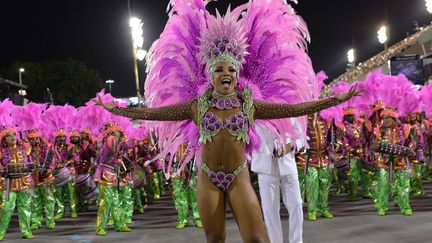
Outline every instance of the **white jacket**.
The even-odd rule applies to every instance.
[[[297,174],[297,169],[295,161],[295,150],[292,151],[284,156],[280,158],[273,158],[273,150],[276,146],[280,148],[284,145],[279,145],[275,143],[275,138],[271,132],[265,127],[261,125],[257,125],[256,130],[261,139],[262,144],[259,152],[255,151],[252,156],[251,170],[257,173],[268,174],[266,175],[283,176],[293,174]],[[296,118],[290,118],[291,121],[297,133],[299,138],[295,142],[295,149],[299,149],[305,146],[305,134],[302,134],[302,130]],[[291,138],[287,136],[286,144],[291,143]]]

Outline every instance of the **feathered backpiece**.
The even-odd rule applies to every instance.
[[[0,125],[7,126],[16,126],[16,122],[13,117],[13,114],[16,108],[15,105],[8,99],[4,99],[0,104]]]
[[[429,84],[425,86],[424,85],[420,91],[419,90],[420,102],[420,110],[425,112],[427,117],[431,117],[432,115],[432,82],[429,82]]]
[[[17,107],[17,111],[14,117],[19,125],[19,129],[26,134],[27,139],[34,138],[38,138],[42,137],[42,133],[39,128],[45,125],[42,119],[42,114],[47,108],[47,104],[29,103],[25,105],[20,107]]]
[[[313,99],[318,97],[316,77],[311,61],[306,51],[309,34],[305,23],[286,2],[278,0],[263,0],[247,2],[247,8],[242,21],[243,28],[246,33],[248,47],[244,65],[240,74],[239,87],[246,86],[252,89],[253,99],[260,99],[274,103],[298,103]],[[299,121],[302,133],[296,133],[289,119],[267,120],[256,121],[266,126],[283,144],[287,135],[294,139],[300,136],[305,136],[306,128],[306,117],[300,117]],[[254,133],[253,126],[250,130],[251,142],[247,148],[249,152],[258,147],[259,139]]]
[[[5,99],[4,101],[0,103],[0,140],[2,140],[4,136],[5,136],[10,133],[17,133],[16,128],[16,122],[13,117],[13,114],[16,108],[14,104],[8,99]]]
[[[103,102],[110,103],[115,102],[115,99],[109,93],[105,93],[102,89],[95,98],[86,103],[84,107],[80,107],[77,112],[79,117],[82,117],[83,120],[81,124],[81,129],[85,129],[90,130],[91,128],[91,132],[95,134],[99,134],[99,132],[107,123],[115,121],[126,121],[124,120],[130,121],[130,119],[128,118],[115,116],[110,113],[100,106],[96,105],[96,102],[97,96],[100,96]],[[126,106],[123,104],[117,103],[117,106],[122,107]],[[100,134],[102,136],[104,134]]]
[[[42,126],[43,132],[49,139],[55,138],[57,136],[67,136],[68,130],[72,130],[73,126],[73,119],[75,115],[76,110],[73,106],[67,105],[62,106],[50,106],[42,115],[42,119],[44,122],[44,126]]]
[[[400,75],[394,76],[383,74],[381,69],[376,70],[376,71],[369,73],[363,82],[357,81],[351,84],[345,82],[341,82],[331,90],[336,94],[341,92],[348,91],[350,87],[357,84],[359,89],[363,89],[362,95],[359,97],[355,97],[337,107],[354,106],[360,112],[371,115],[371,113],[375,112],[381,109],[385,106],[389,106],[398,110],[399,114],[404,115],[409,114],[407,113],[417,111],[420,107],[420,94],[415,88],[412,82],[407,79],[404,75]]]
[[[160,38],[153,44],[147,57],[149,71],[145,85],[146,100],[149,107],[157,107],[182,103],[192,99],[197,99],[207,88],[211,87],[211,67],[218,61],[229,61],[240,69],[237,91],[241,92],[245,85],[252,89],[253,99],[263,99],[269,102],[295,103],[317,98],[317,92],[312,91],[317,83],[310,59],[306,52],[306,45],[309,35],[304,22],[284,0],[254,0],[230,10],[223,17],[218,11],[214,17],[205,8],[209,1],[195,0],[171,0],[168,8],[170,17]],[[182,161],[187,162],[196,154],[199,161],[200,151],[198,144],[199,132],[192,120],[182,122],[162,122],[157,129],[162,151],[160,157],[164,158],[169,153],[173,156],[181,144],[187,144],[188,153]],[[282,141],[285,136],[304,136],[295,132],[289,119],[258,121],[266,126]],[[249,134],[251,141],[247,148],[248,152],[259,147],[260,142],[254,131],[254,127],[250,126]],[[305,133],[306,118],[298,119]],[[165,173],[169,172],[170,168],[164,168]]]

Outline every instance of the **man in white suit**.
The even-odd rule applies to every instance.
[[[269,235],[271,243],[283,243],[283,236],[280,215],[280,192],[282,192],[282,198],[289,214],[289,243],[301,243],[302,239],[303,217],[302,202],[299,185],[297,169],[294,156],[296,148],[300,149],[306,144],[299,124],[295,118],[291,118],[292,123],[301,138],[293,141],[288,137],[285,145],[280,145],[275,143],[276,140],[271,132],[265,127],[257,125],[256,130],[261,139],[261,151],[252,154],[252,160],[251,169],[258,174],[259,189],[266,227]]]

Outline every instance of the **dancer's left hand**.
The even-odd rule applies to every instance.
[[[365,89],[359,90],[357,90],[357,84],[353,86],[352,86],[348,92],[342,92],[336,95],[336,98],[343,102],[344,102],[355,96],[361,96],[361,94],[364,90]]]

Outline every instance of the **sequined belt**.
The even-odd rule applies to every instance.
[[[241,165],[235,169],[232,173],[226,173],[222,171],[212,171],[202,160],[201,162],[201,167],[203,170],[208,176],[211,182],[218,188],[223,192],[225,192],[229,187],[234,180],[236,176],[242,172],[247,166],[247,162],[246,161]]]

